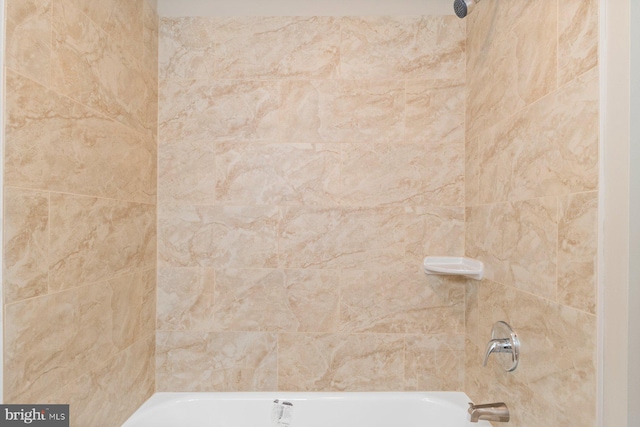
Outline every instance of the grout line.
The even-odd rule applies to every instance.
[[[6,189],[14,189],[23,191],[28,192],[39,192],[44,193],[55,194],[72,197],[79,198],[87,198],[110,201],[130,204],[156,207],[159,206],[155,203],[137,201],[133,200],[112,198],[110,197],[95,195],[78,193],[68,192],[51,189],[25,187],[17,185],[8,185],[4,184]]]
[[[156,266],[143,266],[145,267],[136,268],[125,271],[112,276],[76,286],[69,287],[57,290],[51,291],[50,284],[48,288],[49,292],[48,293],[34,296],[14,301],[3,305],[6,307],[11,306],[35,299],[44,298],[59,294],[73,291],[77,291],[83,288],[92,287],[114,280],[122,279],[122,278],[149,271],[156,271]]]

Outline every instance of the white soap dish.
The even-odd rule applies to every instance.
[[[482,262],[477,260],[465,257],[441,257],[429,256],[424,259],[424,271],[426,274],[447,275],[460,275],[478,280],[482,280],[484,267]]]

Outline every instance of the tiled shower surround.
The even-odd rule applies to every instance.
[[[484,0],[465,21],[452,17],[203,17],[158,19],[146,0],[7,0],[7,120],[5,156],[4,284],[5,312],[4,389],[7,402],[71,402],[75,426],[117,426],[153,391],[263,391],[464,390],[477,402],[505,401],[511,408],[513,426],[595,426],[596,274],[598,187],[598,137],[597,0]],[[515,373],[502,373],[492,360],[482,369],[482,352],[496,320],[511,322],[523,342],[521,365]],[[483,282],[423,275],[420,267],[424,255],[465,255],[485,261],[486,278]]]
[[[512,410],[511,424],[519,427],[550,426],[596,427],[596,285],[599,121],[598,42],[598,2],[593,0],[547,1],[510,1],[483,1],[467,19],[466,178],[465,253],[485,262],[486,278],[481,282],[469,282],[466,298],[466,342],[465,391],[477,402],[505,401]],[[512,373],[504,373],[492,360],[485,369],[480,365],[493,322],[505,320],[519,333],[522,344],[521,365]]]
[[[4,158],[4,397],[5,403],[69,403],[73,427],[119,426],[154,390],[155,354],[157,115],[157,14],[146,1],[86,0],[6,0],[6,120]]]
[[[464,254],[464,132],[465,22],[449,17],[374,17],[163,18],[160,23],[159,96],[158,291],[157,390],[186,390],[457,390],[463,388],[465,281],[424,276],[419,267],[427,254]]]

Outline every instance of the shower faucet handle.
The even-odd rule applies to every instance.
[[[486,366],[488,361],[489,356],[493,353],[512,353],[512,345],[510,339],[505,338],[503,339],[494,339],[490,340],[487,346],[485,351],[485,355],[483,363],[483,366]]]
[[[494,323],[492,330],[492,338],[487,345],[483,362],[483,366],[486,366],[490,355],[494,353],[503,353],[510,354],[511,358],[501,358],[500,362],[504,370],[508,372],[514,371],[517,367],[519,362],[519,357],[520,343],[516,334],[510,326],[506,322],[501,321]]]

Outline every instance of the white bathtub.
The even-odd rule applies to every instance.
[[[463,392],[402,392],[382,393],[376,392],[354,393],[312,393],[271,392],[267,393],[156,393],[145,403],[121,427],[397,427],[451,427],[490,426],[489,422],[470,423],[467,411],[469,399]]]

